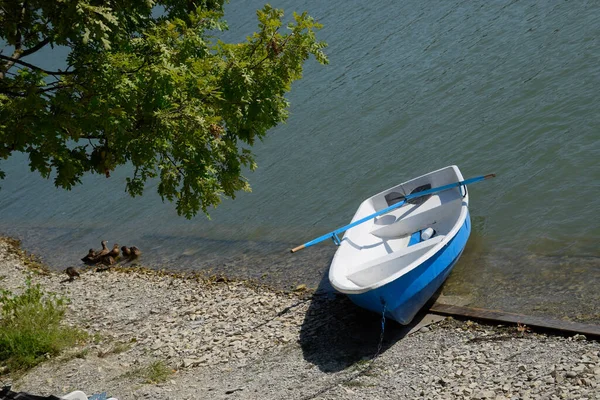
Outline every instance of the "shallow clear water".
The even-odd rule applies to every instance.
[[[597,287],[600,283],[600,89],[600,2],[450,2],[384,2],[312,1],[274,1],[270,4],[290,12],[307,10],[325,25],[320,37],[329,43],[330,66],[322,67],[312,60],[291,94],[291,115],[287,123],[271,131],[267,139],[255,147],[259,169],[247,175],[254,189],[212,211],[212,221],[200,216],[191,221],[177,217],[171,204],[162,204],[151,183],[144,198],[129,199],[124,191],[127,167],[110,177],[88,177],[71,192],[58,191],[51,182],[29,173],[25,157],[18,155],[1,164],[9,176],[0,185],[0,232],[22,238],[27,249],[38,252],[56,268],[73,264],[102,239],[143,248],[144,262],[156,267],[224,269],[233,275],[268,278],[285,286],[320,282],[335,248],[328,243],[291,256],[287,250],[348,222],[363,199],[390,186],[446,165],[457,164],[466,177],[495,172],[498,178],[471,187],[472,242],[447,283],[445,292],[472,296],[475,305],[599,321]],[[226,8],[230,40],[240,40],[256,28],[255,10],[264,4],[258,1],[232,2]]]

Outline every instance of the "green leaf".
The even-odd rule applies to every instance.
[[[227,28],[223,15],[223,0],[200,0],[192,10],[188,1],[124,1],[94,6],[84,0],[64,2],[43,0],[25,3],[28,17],[23,21],[21,8],[6,6],[0,20],[0,39],[15,44],[16,25],[30,47],[47,39],[49,52],[58,45],[69,47],[68,73],[23,67],[15,74],[0,75],[0,157],[6,158],[16,151],[28,153],[30,169],[47,178],[53,176],[57,187],[68,189],[81,183],[84,174],[100,174],[109,178],[115,169],[125,164],[132,165],[134,172],[127,178],[125,190],[132,196],[142,195],[148,178],[159,178],[158,192],[164,200],[175,202],[178,213],[189,218],[218,205],[224,197],[235,198],[235,192],[251,190],[247,179],[241,175],[243,167],[252,170],[257,168],[250,146],[287,118],[289,103],[285,97],[295,80],[300,79],[305,61],[311,56],[324,65],[328,62],[323,50],[326,45],[315,38],[320,26],[306,13],[294,15],[294,21],[283,29],[283,11],[267,5],[257,12],[258,31],[239,44],[219,41],[219,31]],[[155,6],[166,10],[159,17],[153,14]],[[0,59],[0,72],[6,63]]]

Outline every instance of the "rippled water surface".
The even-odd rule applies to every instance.
[[[329,43],[330,66],[323,67],[311,60],[302,80],[293,85],[291,115],[287,123],[271,131],[267,139],[255,147],[259,170],[248,175],[254,190],[211,211],[212,221],[200,216],[189,222],[176,216],[173,205],[163,204],[154,192],[156,183],[150,184],[144,197],[131,200],[124,192],[127,168],[117,171],[110,180],[95,175],[70,192],[57,191],[51,182],[29,173],[25,156],[17,155],[1,164],[8,175],[0,192],[0,232],[22,238],[26,249],[40,253],[55,268],[74,263],[101,239],[142,247],[144,262],[158,268],[216,268],[238,276],[261,277],[288,287],[300,283],[320,285],[335,248],[328,243],[291,256],[286,250],[346,223],[364,198],[407,179],[455,163],[466,177],[495,172],[498,178],[470,187],[473,229],[470,245],[444,288],[446,293],[470,297],[474,305],[600,322],[600,247],[600,47],[600,3],[593,1],[504,2],[374,1],[271,1],[288,12],[306,10],[325,25],[320,37]],[[256,28],[255,10],[264,4],[257,1],[233,1],[227,6],[228,40],[241,40]]]

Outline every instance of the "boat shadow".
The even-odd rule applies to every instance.
[[[299,340],[304,359],[308,362],[316,366],[323,372],[331,373],[340,371],[371,358],[377,354],[381,334],[382,320],[381,315],[360,308],[351,302],[346,295],[334,292],[330,284],[326,273],[321,280],[319,287],[313,296],[301,327]],[[384,336],[380,353],[384,352],[407,335],[420,319],[420,315],[414,318],[413,324],[404,326],[386,318]]]

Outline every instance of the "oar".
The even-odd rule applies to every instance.
[[[353,227],[363,223],[373,218],[391,211],[404,205],[408,200],[444,191],[456,187],[463,186],[485,180],[490,178],[494,178],[496,174],[490,174],[476,177],[446,185],[415,193],[409,194],[401,201],[388,207],[352,223],[344,226],[297,247],[290,250],[294,253],[300,250],[311,246],[331,238],[338,245],[340,244],[340,240],[337,235]]]

